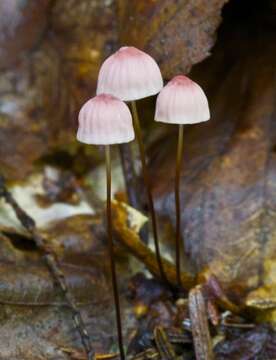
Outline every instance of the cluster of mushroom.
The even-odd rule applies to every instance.
[[[181,227],[180,191],[179,187],[181,162],[183,151],[183,125],[197,123],[209,120],[210,116],[207,99],[201,87],[184,75],[175,76],[164,88],[161,72],[155,60],[150,56],[134,47],[123,47],[105,60],[100,70],[97,87],[97,96],[87,101],[83,106],[79,114],[79,126],[76,139],[86,144],[105,145],[107,184],[107,228],[112,278],[113,291],[116,311],[118,338],[121,359],[124,359],[124,355],[119,300],[113,251],[111,213],[111,182],[110,145],[131,142],[136,136],[138,143],[142,166],[144,181],[146,188],[152,224],[154,243],[161,277],[167,282],[166,275],[163,269],[159,246],[155,214],[140,125],[135,101],[147,97],[158,94],[156,105],[155,120],[161,122],[179,125],[178,146],[176,164],[175,189],[176,219],[176,272],[179,285],[181,287],[180,251]],[[132,115],[128,107],[124,101],[131,102]]]

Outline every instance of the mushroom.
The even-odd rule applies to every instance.
[[[111,95],[101,94],[87,101],[82,107],[79,114],[79,126],[77,134],[77,139],[81,142],[86,144],[101,145],[105,145],[106,177],[107,201],[106,208],[108,243],[112,281],[113,292],[116,314],[118,341],[121,359],[125,359],[124,352],[119,298],[115,264],[112,236],[111,200],[111,172],[110,149],[110,145],[131,142],[134,138],[134,131],[132,121],[132,117],[128,107],[124,102]]]
[[[131,106],[133,117],[133,121],[135,133],[137,139],[141,160],[143,177],[146,188],[149,209],[151,216],[154,242],[156,255],[158,263],[160,274],[164,281],[168,282],[163,267],[161,257],[158,237],[156,213],[155,212],[149,176],[146,161],[145,149],[143,144],[141,128],[136,105],[136,100],[157,94],[163,88],[163,79],[159,67],[153,58],[144,52],[134,47],[129,47],[125,46],[120,48],[119,50],[105,60],[101,67],[99,74],[97,88],[97,94],[104,93],[112,94],[122,100],[131,102]]]
[[[130,47],[124,46],[105,60],[100,69],[97,87],[97,94],[106,93],[111,94],[124,101],[133,101],[157,94],[163,88],[163,79],[159,67],[153,58],[144,52],[134,47]]]
[[[176,160],[175,187],[176,228],[176,247],[175,251],[176,261],[176,269],[178,284],[181,288],[181,275],[180,257],[181,235],[181,215],[180,192],[180,177],[183,152],[183,128],[184,124],[192,124],[204,122],[210,119],[210,115],[208,101],[205,94],[199,85],[184,75],[178,75],[173,78],[161,91],[157,98],[155,116],[155,121],[172,124],[178,124],[178,140]]]

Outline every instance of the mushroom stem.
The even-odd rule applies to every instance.
[[[141,201],[139,195],[139,191],[137,188],[137,177],[135,172],[132,153],[131,149],[130,144],[126,143],[119,145],[119,149],[122,167],[125,182],[129,205],[139,210],[141,210],[142,206],[141,205]]]
[[[114,300],[116,313],[116,318],[117,330],[118,342],[121,360],[125,359],[123,343],[122,326],[121,322],[120,305],[116,272],[114,256],[114,252],[112,236],[112,227],[111,204],[111,171],[110,150],[110,146],[106,144],[105,149],[106,173],[106,186],[107,194],[106,211],[107,225],[108,245],[110,261],[111,274],[113,293]]]
[[[160,251],[158,236],[156,215],[154,207],[153,199],[151,191],[151,187],[146,161],[145,151],[142,139],[142,135],[139,118],[135,101],[131,101],[131,106],[133,118],[134,129],[138,144],[141,160],[142,168],[142,172],[146,189],[148,201],[148,204],[152,222],[153,235],[156,255],[157,260],[160,274],[161,277],[167,284],[168,282],[163,266]]]
[[[176,266],[177,282],[180,289],[181,287],[181,266],[180,262],[181,242],[181,214],[180,191],[180,181],[181,167],[183,152],[183,129],[184,129],[181,123],[178,128],[178,140],[176,160],[175,186],[175,199],[176,221],[176,227],[175,260]]]

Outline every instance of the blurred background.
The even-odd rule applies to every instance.
[[[178,73],[188,73],[193,65],[200,62],[209,56],[216,39],[216,32],[221,22],[221,11],[226,1],[158,1],[153,0],[142,1],[84,0],[80,1],[74,0],[2,0],[0,6],[1,23],[0,56],[1,81],[0,86],[1,95],[0,112],[0,163],[2,171],[11,179],[22,179],[31,172],[35,163],[46,156],[59,154],[64,151],[67,158],[81,151],[75,141],[78,112],[82,103],[90,97],[94,95],[99,68],[104,59],[122,45],[133,45],[146,51],[158,61],[165,80]]]
[[[105,254],[101,212],[104,196],[102,153],[93,147],[80,145],[75,139],[78,112],[84,101],[95,95],[98,72],[103,60],[122,45],[135,46],[149,53],[159,64],[165,81],[180,73],[187,74],[202,86],[210,102],[211,121],[201,125],[185,127],[182,182],[183,220],[183,239],[186,254],[190,258],[187,267],[194,275],[205,269],[214,271],[233,299],[263,312],[257,318],[275,324],[276,262],[276,129],[275,114],[276,92],[276,0],[270,0],[51,0],[0,0],[0,174],[5,176],[12,192],[24,207],[35,219],[64,262],[77,266],[81,263],[85,267],[68,273],[81,299],[86,298],[86,317],[90,319],[89,328],[99,350],[106,351],[112,342],[109,330],[108,306],[102,300],[106,291],[106,271],[104,262]],[[53,288],[33,251],[19,244],[27,236],[7,207],[1,203],[0,224],[2,247],[2,262],[13,264],[12,268],[1,267],[0,279],[5,285],[0,296],[0,301],[20,303],[37,301],[41,306]],[[173,189],[177,129],[171,126],[153,124],[155,97],[138,102],[152,175],[155,203],[160,218],[165,219],[161,225],[167,256],[171,257],[175,219]],[[3,315],[0,339],[16,338],[21,325],[26,338],[20,342],[20,351],[13,343],[0,350],[1,359],[32,359],[31,355],[24,355],[28,347],[40,345],[34,359],[52,348],[52,359],[57,359],[56,340],[52,344],[51,334],[59,334],[58,341],[63,345],[79,344],[76,334],[72,334],[68,311],[46,310],[19,310],[12,316],[14,309],[6,306]],[[114,190],[118,199],[126,199],[119,155],[115,149],[114,154]],[[35,269],[26,276],[38,275],[28,282],[18,277],[30,262]],[[87,266],[91,267],[92,289],[84,292],[91,280],[83,276]],[[127,306],[128,329],[135,323]],[[40,285],[42,298],[33,296]],[[119,250],[122,262],[126,261],[126,254]],[[31,330],[25,327],[27,319],[31,319]],[[135,154],[134,167],[139,170],[139,163]],[[20,288],[25,289],[24,299],[20,298]],[[100,297],[93,300],[92,309],[88,297]],[[49,328],[39,327],[45,320]],[[68,359],[67,355],[63,352],[59,359]],[[141,210],[145,210],[142,199]],[[57,300],[53,296],[51,305]],[[96,320],[100,312],[101,321]]]

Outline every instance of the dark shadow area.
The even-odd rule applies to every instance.
[[[30,251],[37,251],[37,247],[34,241],[31,239],[25,236],[11,232],[3,231],[3,235],[5,235],[10,241],[15,248],[19,250]]]

